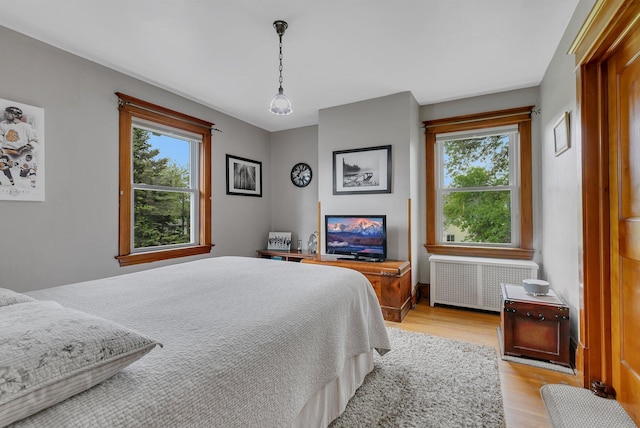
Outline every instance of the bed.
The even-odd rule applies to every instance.
[[[141,335],[147,341],[143,355],[107,379],[82,392],[12,424],[16,427],[62,426],[66,427],[167,426],[240,427],[326,426],[344,410],[347,402],[373,366],[373,350],[383,355],[390,347],[380,308],[372,287],[362,274],[349,269],[240,257],[215,257],[102,279],[25,293],[27,301],[0,308],[0,314],[12,311],[32,311],[28,305],[55,306],[43,310],[72,311],[107,320]],[[2,410],[2,375],[0,366],[0,418]]]

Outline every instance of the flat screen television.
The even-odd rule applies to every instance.
[[[325,248],[327,254],[349,256],[345,258],[369,261],[383,261],[387,256],[387,242],[386,215],[325,215]]]

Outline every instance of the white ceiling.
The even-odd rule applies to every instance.
[[[269,131],[289,129],[318,123],[318,110],[410,90],[420,105],[533,86],[539,84],[579,0],[188,0],[22,0],[15,2],[1,0],[0,25],[14,30],[186,97]],[[284,93],[292,100],[294,112],[291,116],[274,116],[266,110],[278,87],[278,37],[271,23],[278,18],[290,24],[283,38],[284,67],[283,80]]]

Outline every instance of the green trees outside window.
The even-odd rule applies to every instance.
[[[119,121],[119,207],[118,252],[116,258],[121,266],[128,266],[210,253],[212,247],[211,214],[211,187],[212,183],[211,166],[211,131],[213,123],[121,93],[116,91],[118,99]]]
[[[133,203],[134,225],[134,248],[143,248],[177,244],[183,244],[191,242],[191,214],[192,194],[190,190],[190,172],[188,166],[180,165],[174,158],[162,156],[160,149],[153,145],[150,141],[152,132],[134,126],[133,131],[133,170],[134,190]],[[163,136],[173,148],[171,152],[180,151],[180,147],[189,154],[189,142],[171,137]]]
[[[514,138],[513,134],[501,134],[481,137],[443,141],[442,159],[443,181],[442,204],[442,220],[443,236],[447,236],[450,242],[510,244],[512,240],[512,199],[509,155],[510,139]]]
[[[532,106],[520,107],[423,121],[425,128],[426,168],[425,172],[426,186],[426,242],[424,246],[429,254],[440,254],[471,257],[489,257],[513,259],[530,259],[534,256],[533,241],[533,188],[531,118]]]

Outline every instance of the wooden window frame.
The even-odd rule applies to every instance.
[[[119,99],[119,141],[120,159],[119,170],[119,253],[116,257],[121,266],[125,266],[152,262],[209,253],[213,245],[211,241],[211,128],[215,124],[196,118],[120,93],[116,93]],[[199,227],[198,242],[193,245],[176,248],[146,251],[142,252],[132,252],[131,244],[132,224],[131,220],[132,216],[132,125],[135,118],[167,126],[201,135],[202,139],[199,149],[198,185],[199,189]]]
[[[531,113],[533,106],[517,108],[434,120],[424,121],[426,140],[426,242],[425,247],[430,254],[441,254],[463,256],[500,258],[529,260],[533,258],[532,177],[532,162]],[[518,247],[501,247],[469,245],[443,245],[438,243],[436,239],[436,199],[437,195],[436,182],[436,134],[464,131],[502,126],[517,124],[520,142],[519,161],[520,165],[519,174],[520,201],[519,205],[520,221],[520,242]]]

